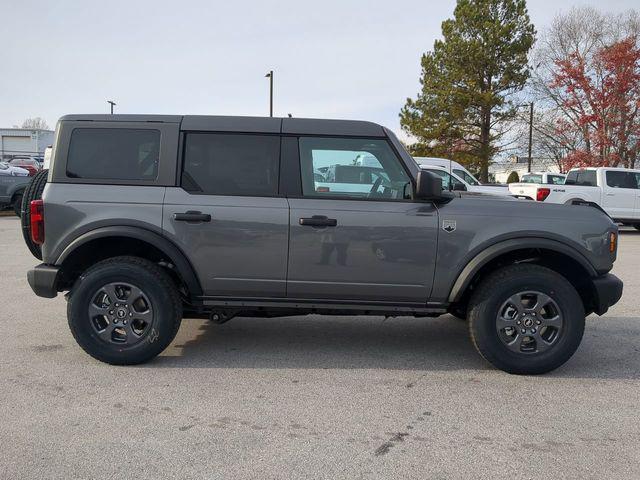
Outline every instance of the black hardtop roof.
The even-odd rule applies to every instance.
[[[276,133],[310,135],[333,135],[385,137],[383,126],[368,121],[295,118],[259,117],[240,116],[176,115],[108,114],[73,114],[61,117],[60,121],[130,122],[171,123],[181,123],[181,130],[188,131],[212,131],[235,132]]]

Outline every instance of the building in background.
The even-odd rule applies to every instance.
[[[495,162],[490,164],[489,169],[489,173],[494,182],[501,183],[506,183],[509,176],[513,171],[517,172],[520,179],[523,174],[528,173],[528,158],[514,156],[504,161]],[[532,157],[531,172],[548,172],[559,173],[560,171],[558,164],[554,159],[548,158]]]
[[[15,157],[23,157],[25,156],[42,158],[46,147],[52,145],[54,141],[54,131],[50,130],[39,130],[16,128],[7,128],[5,129],[0,129],[0,160],[10,160]]]

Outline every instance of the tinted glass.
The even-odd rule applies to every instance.
[[[299,139],[303,195],[321,197],[341,197],[389,199],[402,199],[406,197],[406,188],[410,181],[399,160],[386,141],[373,139],[319,138],[304,137]]]
[[[635,172],[611,171],[606,171],[606,182],[609,187],[617,188],[638,189],[638,181]]]
[[[567,175],[565,182],[566,185],[597,186],[596,175],[596,170],[573,170],[575,171],[570,171]]]
[[[187,191],[215,195],[271,196],[277,194],[277,189],[280,147],[280,136],[206,133],[189,133],[186,137],[182,185]]]
[[[98,129],[80,128],[73,130],[71,137],[67,165],[67,176],[71,178],[123,180],[153,180],[157,178],[160,147],[160,134],[159,130],[141,129]]]

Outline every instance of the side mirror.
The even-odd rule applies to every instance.
[[[460,182],[453,182],[453,190],[456,191],[467,191],[467,186]]]
[[[414,195],[414,199],[431,200],[439,199],[442,195],[442,180],[438,175],[424,170],[420,170],[417,175]]]

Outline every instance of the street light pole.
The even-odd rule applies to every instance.
[[[528,173],[531,173],[532,161],[532,143],[533,125],[534,103],[532,100],[529,105],[530,109],[529,122],[528,157]]]
[[[273,117],[273,76],[274,78],[273,70],[270,70],[265,76],[265,77],[269,77],[270,81],[270,117]]]
[[[111,100],[107,100],[107,104],[108,102],[110,105],[110,114],[113,114],[114,107],[116,104],[115,102]]]

